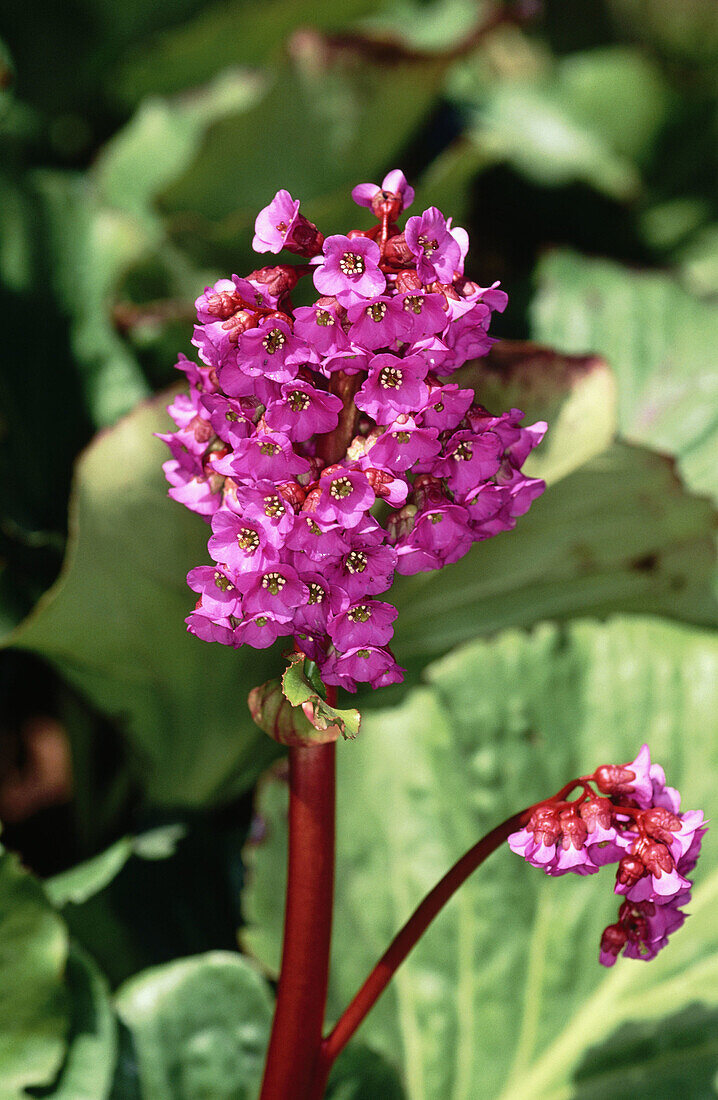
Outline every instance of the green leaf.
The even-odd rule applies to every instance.
[[[293,653],[288,656],[289,664],[281,679],[274,679],[251,690],[248,699],[249,710],[255,723],[266,733],[281,744],[296,746],[334,742],[341,735],[349,739],[358,735],[361,717],[357,709],[340,710],[330,705],[307,678],[305,658],[301,654]],[[325,690],[317,674],[318,688]]]
[[[131,1032],[138,1063],[142,1100],[251,1100],[256,1097],[260,1084],[272,1013],[271,1000],[266,982],[239,955],[216,951],[152,968],[129,980],[118,991],[116,1004],[120,1017]]]
[[[70,339],[85,394],[86,404],[95,425],[102,426],[112,424],[149,393],[149,388],[134,356],[115,330],[110,317],[109,302],[120,278],[143,254],[150,244],[144,227],[125,213],[111,210],[101,204],[91,180],[79,174],[42,171],[32,175],[33,186],[39,198],[43,232],[41,239],[42,254],[51,256],[50,274],[55,295],[71,319]]]
[[[687,0],[678,7],[669,0],[608,0],[611,13],[623,33],[647,43],[650,48],[656,48],[671,59],[690,65],[693,79],[700,76],[699,65],[706,65],[706,77],[712,91],[715,87],[715,67],[718,60],[718,14],[713,0]]]
[[[132,853],[132,837],[124,837],[96,856],[47,880],[44,885],[48,896],[53,905],[60,907],[70,902],[81,904],[99,892],[114,879],[125,864]]]
[[[438,572],[397,579],[389,596],[400,610],[392,646],[400,662],[415,671],[459,642],[512,625],[528,626],[544,618],[564,619],[586,614],[605,616],[619,610],[643,611],[695,622],[714,623],[716,604],[712,593],[714,512],[708,502],[686,495],[668,460],[643,449],[618,444],[550,488],[518,522],[516,529],[476,545],[463,560]],[[371,705],[376,692],[362,696],[361,705]]]
[[[200,518],[168,499],[160,465],[167,455],[152,433],[166,429],[165,396],[146,404],[94,441],[79,461],[71,507],[71,542],[60,578],[9,642],[42,655],[102,711],[121,723],[133,749],[135,774],[150,799],[162,804],[200,805],[248,788],[276,750],[257,732],[245,704],[250,688],[268,678],[280,663],[276,650],[259,651],[246,647],[239,652],[200,641],[186,633],[184,619],[193,607],[193,596],[184,584],[187,570],[207,559],[207,528]]]
[[[406,1100],[406,1096],[398,1070],[391,1060],[362,1043],[351,1043],[341,1054],[332,1069],[326,1093],[326,1100]]]
[[[568,356],[537,344],[502,340],[487,357],[461,370],[455,378],[459,383],[473,388],[478,400],[494,414],[514,406],[523,409],[525,424],[544,419],[550,427],[540,446],[530,455],[523,468],[528,476],[544,478],[550,484],[574,471],[607,449],[614,440],[617,424],[616,389],[614,377],[608,364],[598,356]]]
[[[293,707],[302,707],[312,725],[318,730],[327,730],[331,725],[336,726],[345,738],[353,738],[358,735],[361,719],[359,712],[355,709],[339,710],[329,704],[309,681],[306,674],[306,663],[302,655],[294,653],[289,656],[289,664],[282,677],[282,689],[285,696]]]
[[[253,720],[259,728],[274,740],[283,745],[296,746],[334,742],[340,736],[337,726],[329,726],[325,721],[322,727],[315,726],[303,709],[293,706],[285,696],[280,679],[273,679],[251,690],[248,697],[248,706]]]
[[[264,83],[257,73],[246,71],[229,71],[219,75],[204,88],[172,99],[149,98],[142,103],[133,119],[105,145],[93,169],[93,175],[101,199],[114,207],[145,216],[153,199],[185,170],[197,153],[203,132],[211,123],[248,109],[261,95]]]
[[[718,699],[718,641],[707,632],[641,617],[620,617],[605,623],[542,624],[529,634],[511,630],[461,648],[427,670],[427,685],[414,691],[400,707],[366,714],[361,738],[338,751],[338,879],[329,1014],[337,1017],[418,902],[460,855],[494,824],[602,762],[630,760],[644,739],[683,795],[686,808],[703,807],[711,818],[718,808],[714,779],[718,753],[712,731]],[[611,869],[591,878],[549,879],[504,848],[479,869],[437,919],[362,1026],[361,1038],[400,1063],[411,1100],[553,1100],[604,1095],[623,1100],[642,1094],[613,1077],[613,1091],[602,1092],[588,1052],[609,1039],[617,1063],[625,1024],[643,1019],[660,1029],[696,1005],[690,1043],[700,1046],[702,1012],[718,1009],[718,926],[715,921],[718,875],[706,876],[715,858],[718,839],[708,832],[689,921],[654,963],[620,960],[611,972],[598,966],[598,937],[617,911]],[[277,966],[280,949],[286,834],[286,784],[270,780],[261,785],[259,807],[264,839],[247,847],[246,944],[271,973]],[[644,1070],[660,1096],[661,1062]]]
[[[238,243],[248,268],[257,263],[248,246],[258,208],[283,187],[302,200],[303,209],[325,234],[346,230],[347,218],[360,225],[366,221],[349,198],[359,164],[366,179],[375,179],[397,155],[436,99],[447,63],[443,60],[397,61],[387,81],[386,67],[373,59],[370,51],[352,50],[325,40],[312,31],[304,31],[294,39],[289,59],[271,70],[266,93],[253,110],[218,121],[208,128],[196,157],[183,175],[163,193],[160,201],[169,234],[190,254],[207,254],[207,240],[223,245],[228,259],[236,264]],[[277,155],[291,133],[299,133],[312,156],[288,158]]]
[[[218,72],[228,67],[241,65],[256,66],[272,59],[287,37],[296,29],[310,23],[314,30],[338,30],[351,21],[368,14],[379,6],[376,0],[347,0],[339,7],[330,0],[318,0],[312,5],[311,20],[307,20],[304,7],[296,0],[272,0],[256,8],[248,7],[244,0],[224,0],[204,7],[198,16],[166,31],[159,40],[147,44],[121,66],[116,83],[119,93],[128,101],[137,103],[150,94],[175,92],[207,82]]]
[[[519,76],[497,79],[493,68],[481,69],[480,54],[458,69],[452,80],[453,94],[468,112],[471,138],[486,156],[509,162],[513,167],[545,187],[581,181],[615,199],[624,201],[634,197],[641,189],[640,163],[649,157],[658,131],[667,118],[669,99],[659,69],[635,50],[608,48],[569,55],[549,69],[545,57],[536,50],[530,64],[518,65]],[[616,101],[630,101],[630,110],[619,115],[614,108]]]
[[[568,251],[549,254],[538,268],[539,291],[532,308],[534,337],[569,353],[598,353],[604,356],[616,373],[619,395],[619,425],[624,437],[677,456],[682,476],[693,491],[718,493],[718,375],[715,370],[715,334],[718,323],[718,306],[690,295],[674,279],[662,273],[632,271],[610,261],[588,259]]]
[[[27,1087],[43,1085],[52,1081],[63,1059],[68,1020],[66,991],[62,984],[68,949],[68,938],[64,922],[52,909],[39,882],[23,869],[15,855],[0,849],[0,972],[2,976],[0,995],[0,1100],[24,1100]]]
[[[96,856],[45,881],[44,885],[49,898],[55,906],[60,907],[70,902],[81,904],[101,891],[115,878],[132,854],[151,860],[167,858],[173,854],[177,843],[184,834],[184,826],[170,825],[155,829],[136,837],[124,837]]]
[[[117,1053],[117,1024],[110,996],[108,983],[93,961],[77,944],[72,944],[68,960],[66,978],[71,1000],[70,1030],[68,1038],[68,1050],[57,1080],[50,1088],[37,1094],[49,1100],[105,1100],[109,1096]]]

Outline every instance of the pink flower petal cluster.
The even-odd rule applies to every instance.
[[[649,747],[644,744],[634,760],[624,765],[605,765],[575,783],[583,788],[582,796],[570,802],[558,796],[536,807],[524,827],[508,837],[510,849],[553,877],[572,872],[584,875],[596,873],[604,864],[617,863],[615,893],[623,898],[617,921],[604,930],[599,955],[602,965],[612,966],[621,951],[628,957],[650,960],[667,942],[668,935],[683,924],[692,884],[686,877],[695,867],[706,827],[702,811],[681,812],[679,791],[666,785],[665,773],[659,765],[651,764]]]
[[[377,687],[399,681],[403,675],[389,647],[397,610],[382,597],[396,576],[441,568],[465,555],[473,543],[512,528],[545,485],[522,474],[522,463],[541,439],[547,425],[522,426],[520,409],[493,416],[449,377],[469,359],[486,354],[494,340],[487,334],[492,311],[505,309],[506,295],[495,286],[483,288],[463,277],[468,238],[433,208],[408,222],[406,236],[393,221],[414,195],[398,169],[379,185],[358,185],[353,196],[379,219],[375,227],[326,237],[299,214],[299,204],[284,190],[257,216],[255,250],[277,252],[283,247],[307,257],[309,263],[262,268],[245,277],[220,280],[197,299],[198,323],[193,333],[200,364],[181,358],[177,365],[187,376],[190,388],[169,406],[177,430],[163,436],[172,454],[165,467],[172,497],[205,517],[212,529],[207,548],[214,563],[191,570],[188,580],[198,599],[187,628],[199,637],[229,645],[269,646],[279,637],[293,637],[295,646],[318,664],[324,682],[354,691],[363,681]],[[289,297],[302,275],[311,275],[319,297],[310,305],[293,308]]]

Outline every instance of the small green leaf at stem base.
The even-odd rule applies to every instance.
[[[322,695],[323,685],[301,654],[295,653],[288,656],[289,664],[281,679],[273,679],[249,692],[248,703],[253,720],[260,728],[279,743],[289,746],[315,745],[336,741],[341,734],[346,740],[356,738],[362,717],[357,709],[340,710],[330,705]]]

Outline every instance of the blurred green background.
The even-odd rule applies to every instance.
[[[357,698],[366,720],[358,742],[340,745],[337,930],[329,1013],[336,1015],[396,929],[446,867],[495,821],[605,760],[630,759],[645,738],[691,806],[717,816],[718,696],[713,537],[718,479],[718,6],[714,0],[422,0],[214,2],[77,0],[30,9],[12,1],[0,15],[0,287],[5,347],[0,382],[0,809],[5,847],[0,869],[0,1100],[40,1096],[63,1100],[253,1100],[261,1072],[281,930],[286,789],[277,747],[252,726],[245,704],[248,689],[277,672],[281,650],[230,652],[186,636],[183,620],[193,602],[183,575],[206,557],[204,524],[166,499],[158,440],[178,350],[191,354],[192,301],[208,281],[261,264],[250,248],[255,213],[285,186],[326,234],[365,224],[350,187],[400,166],[417,187],[416,210],[435,203],[472,235],[467,274],[484,285],[500,278],[511,299],[494,332],[505,339],[487,360],[463,371],[481,399],[496,412],[515,404],[551,426],[532,468],[550,487],[514,532],[478,546],[458,566],[396,583],[396,655],[408,672],[404,687]],[[659,961],[598,972],[598,935],[615,908],[609,881],[545,881],[506,852],[497,854],[444,913],[338,1065],[330,1090],[334,1100],[709,1097],[718,1094],[718,875],[709,835],[689,921]]]

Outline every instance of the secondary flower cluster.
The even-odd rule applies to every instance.
[[[600,945],[600,962],[611,967],[622,950],[627,957],[651,960],[666,943],[669,935],[683,924],[692,884],[686,877],[695,867],[706,828],[702,811],[680,812],[680,794],[666,784],[665,772],[658,764],[651,764],[649,746],[643,745],[635,760],[623,766],[604,765],[592,775],[577,779],[552,799],[535,807],[525,827],[508,837],[511,849],[553,877],[571,872],[591,874],[607,863],[617,863],[615,893],[623,898],[616,923],[605,928]],[[566,795],[579,784],[583,789],[580,797],[567,802]],[[592,782],[601,794],[591,788]]]
[[[173,456],[164,466],[172,497],[211,521],[210,554],[215,564],[192,569],[187,580],[199,598],[187,628],[204,640],[266,648],[279,636],[294,636],[296,646],[319,665],[324,682],[354,690],[360,681],[379,686],[400,680],[402,672],[388,647],[397,610],[377,597],[389,589],[395,575],[437,569],[464,556],[474,542],[511,529],[545,485],[521,473],[523,461],[545,432],[544,423],[522,428],[517,408],[496,417],[474,401],[474,392],[446,379],[467,361],[487,353],[493,341],[487,332],[492,311],[505,309],[507,297],[496,285],[484,289],[462,276],[468,236],[435,208],[408,219],[402,232],[395,220],[414,197],[402,173],[395,169],[379,185],[361,184],[352,191],[355,202],[372,210],[378,223],[368,230],[326,237],[299,212],[299,202],[281,190],[256,219],[255,251],[291,251],[306,260],[298,265],[281,264],[217,282],[196,300],[199,323],[193,334],[201,365],[180,357],[191,388],[169,407],[178,430],[164,436]],[[289,297],[303,275],[311,275],[319,297],[309,305],[293,308]]]

